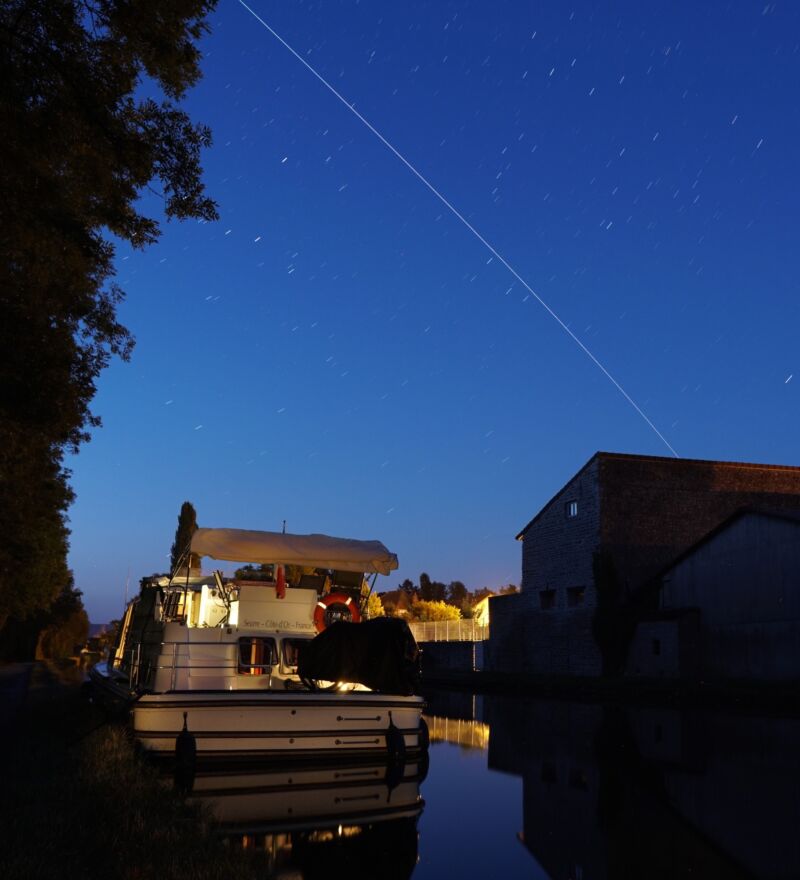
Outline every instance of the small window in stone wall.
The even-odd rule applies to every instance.
[[[585,587],[569,587],[567,590],[567,601],[568,607],[575,607],[583,605],[585,602]]]
[[[566,517],[569,519],[577,517],[578,513],[578,502],[573,500],[566,503],[565,509],[566,511]]]
[[[540,606],[542,610],[549,610],[555,608],[556,591],[553,589],[547,589],[540,592]]]

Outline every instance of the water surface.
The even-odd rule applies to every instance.
[[[626,707],[441,692],[428,694],[428,721],[432,736],[428,765],[413,763],[397,768],[336,765],[302,774],[290,770],[217,779],[200,778],[193,794],[216,808],[233,845],[263,851],[264,876],[380,878],[551,878],[555,880],[612,880],[616,878],[763,878],[783,880],[800,877],[800,720]]]

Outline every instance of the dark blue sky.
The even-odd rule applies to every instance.
[[[192,500],[202,525],[278,529],[384,540],[402,564],[383,590],[424,570],[437,580],[462,579],[470,588],[519,582],[520,552],[513,535],[596,449],[669,455],[662,441],[528,292],[377,138],[235,0],[223,0],[211,21],[202,81],[186,102],[191,114],[214,129],[214,145],[204,158],[208,188],[221,207],[218,224],[166,224],[161,242],[144,253],[118,250],[119,279],[129,295],[120,315],[139,340],[131,364],[115,364],[102,378],[95,406],[105,425],[74,460],[71,563],[93,621],[118,616],[126,579],[165,569],[181,502]],[[682,456],[798,464],[798,355],[800,7],[792,3],[764,3],[258,2],[252,7],[440,190],[597,356]]]

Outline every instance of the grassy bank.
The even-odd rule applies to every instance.
[[[4,843],[0,851],[0,876],[7,880],[38,878],[148,880],[254,877],[260,872],[247,853],[229,847],[215,833],[213,822],[207,814],[189,805],[150,766],[136,755],[128,733],[123,725],[107,723],[98,709],[81,702],[76,674],[38,663],[31,675],[27,700],[17,722],[4,732],[2,803],[0,810]]]

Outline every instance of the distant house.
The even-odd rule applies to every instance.
[[[678,557],[658,578],[658,612],[638,624],[628,659],[628,669],[633,675],[774,680],[800,680],[800,511],[745,509],[734,514]]]
[[[516,536],[522,544],[522,592],[492,607],[492,624],[486,658],[487,669],[568,675],[596,675],[602,672],[621,672],[635,625],[634,614],[640,614],[646,585],[669,564],[742,507],[800,508],[800,467],[681,459],[598,452],[557,492]],[[607,645],[615,640],[622,646],[613,656]]]
[[[408,593],[402,589],[396,589],[396,590],[379,593],[386,614],[389,616],[408,617],[411,605],[411,599]]]
[[[489,625],[490,621],[490,610],[489,603],[490,599],[495,598],[495,594],[491,593],[478,601],[473,607],[472,617],[478,625]]]

